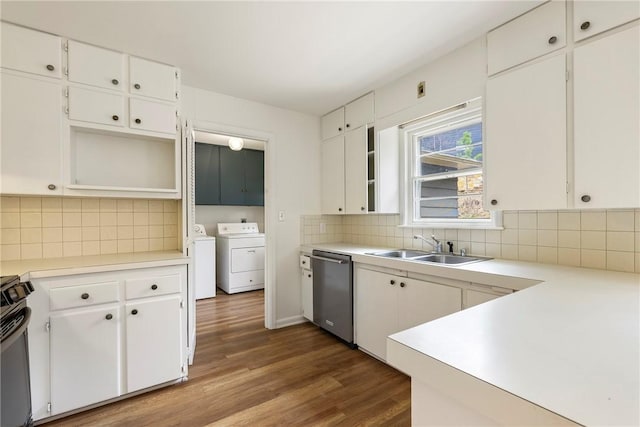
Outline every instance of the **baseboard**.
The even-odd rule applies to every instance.
[[[294,325],[304,323],[308,321],[308,320],[301,315],[295,315],[297,316],[293,316],[276,320],[276,329]]]

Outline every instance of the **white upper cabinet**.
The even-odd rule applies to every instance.
[[[565,55],[562,54],[489,79],[487,83],[486,106],[486,149],[485,172],[486,176],[485,205],[492,209],[502,210],[533,209],[555,209],[567,207],[566,177],[566,72]]]
[[[1,74],[2,99],[1,118],[1,163],[0,192],[4,194],[28,194],[59,195],[62,191],[62,150],[60,142],[62,107],[62,89],[58,82],[33,75],[17,73],[3,70]]]
[[[574,127],[575,183],[574,206],[580,208],[640,208],[640,29],[636,26],[576,48],[574,52]]]
[[[345,111],[344,107],[342,107],[322,117],[321,121],[322,135],[323,140],[329,139],[341,134],[344,129],[344,117]]]
[[[487,38],[488,60],[488,74],[490,75],[559,49],[566,45],[565,2],[553,0],[488,33]]]
[[[61,70],[62,52],[62,42],[60,37],[1,22],[1,67],[59,79],[63,76]]]
[[[345,153],[344,157],[345,169],[344,173],[345,177],[345,196],[346,214],[363,214],[367,212],[367,129],[364,125],[352,131],[346,133],[344,139]]]
[[[331,139],[322,142],[321,151],[322,188],[321,195],[321,205],[323,214],[345,214],[345,176],[344,172],[345,168],[344,136],[339,135]]]
[[[133,129],[138,129],[166,133],[176,133],[176,122],[177,118],[175,105],[149,101],[136,98],[129,99],[130,111],[130,119],[129,126]]]
[[[124,83],[124,63],[125,55],[121,53],[69,40],[68,43],[68,77],[69,81],[108,89],[122,90]]]
[[[574,17],[573,21],[574,29],[574,40],[578,41],[631,21],[640,18],[640,4],[637,0],[623,1],[618,0],[610,1],[574,0]]]
[[[125,126],[124,107],[124,96],[111,93],[101,92],[75,87],[70,87],[68,95],[69,101],[69,119],[93,123],[116,126],[120,127]]]
[[[129,92],[133,95],[138,95],[176,102],[177,96],[177,70],[175,67],[150,61],[143,59],[134,57],[130,57],[129,61],[130,69],[130,73]]]
[[[348,131],[356,129],[360,127],[374,122],[374,93],[370,93],[346,105],[344,109],[344,129]]]

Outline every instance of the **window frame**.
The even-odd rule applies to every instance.
[[[488,209],[484,205],[485,200],[484,187],[482,196],[484,209],[490,213],[490,219],[434,218],[419,218],[416,207],[417,197],[416,183],[421,182],[433,181],[449,177],[482,174],[483,180],[486,175],[484,154],[481,167],[449,173],[435,174],[428,178],[418,175],[415,170],[419,150],[415,142],[416,138],[437,133],[439,126],[443,129],[456,122],[473,124],[473,122],[481,122],[483,131],[483,154],[485,153],[484,128],[484,107],[482,98],[475,98],[464,103],[432,113],[418,120],[414,120],[404,126],[400,126],[400,134],[404,156],[404,162],[401,181],[402,209],[402,226],[418,228],[481,229],[502,229],[502,217],[501,212]]]

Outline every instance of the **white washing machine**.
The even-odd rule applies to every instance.
[[[204,226],[199,224],[195,224],[194,229],[196,236],[193,240],[193,252],[195,299],[201,299],[215,297],[216,293],[216,237],[207,236]]]
[[[230,294],[260,289],[264,289],[265,243],[265,235],[259,232],[257,223],[218,223],[217,270],[217,286],[225,292]]]

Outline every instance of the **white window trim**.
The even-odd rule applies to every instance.
[[[434,113],[434,115],[418,122],[405,127],[400,130],[401,143],[403,152],[401,168],[401,211],[402,223],[399,227],[409,228],[458,229],[487,229],[502,230],[502,211],[490,211],[491,219],[429,219],[415,220],[414,215],[414,204],[413,195],[414,189],[412,141],[412,136],[416,130],[423,127],[425,121],[441,116],[444,121],[448,117],[454,117],[464,113],[457,109],[452,112]],[[481,97],[466,102],[464,109],[484,107]],[[485,176],[485,163],[483,159],[483,176]],[[484,134],[484,108],[483,109],[483,136]]]

